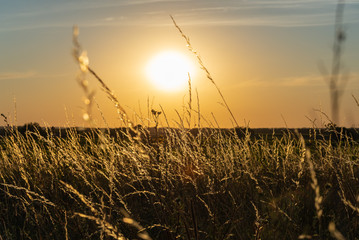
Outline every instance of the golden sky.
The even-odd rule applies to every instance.
[[[91,0],[61,1],[29,0],[8,1],[0,0],[0,111],[16,124],[35,122],[52,126],[82,125],[86,124],[82,119],[84,94],[76,79],[78,67],[72,56],[72,29],[75,24],[80,28],[79,41],[88,54],[90,65],[114,92],[122,105],[135,123],[147,124],[149,109],[164,110],[171,125],[176,126],[188,105],[189,94],[187,86],[173,91],[164,90],[152,83],[145,68],[155,56],[165,51],[174,51],[184,56],[195,69],[192,78],[192,103],[194,111],[192,117],[196,116],[198,91],[200,111],[203,116],[202,125],[215,125],[216,120],[221,127],[232,127],[233,122],[216,89],[201,69],[194,55],[186,48],[186,43],[172,23],[170,14],[188,37],[223,94],[239,125],[254,127],[309,127],[314,120],[318,127],[327,121],[321,111],[330,116],[331,112],[328,86],[319,65],[330,71],[332,58],[336,1],[320,0],[217,1],[207,0],[190,1],[186,0],[109,0],[99,1]],[[343,22],[347,37],[344,44],[343,59],[343,69],[349,80],[340,102],[340,125],[359,126],[358,109],[352,95],[359,97],[359,1],[346,1]],[[104,126],[100,111],[104,116],[111,128],[121,125],[113,105],[108,99],[96,80],[89,75],[89,88],[95,91],[95,99],[99,106],[93,105],[95,125]],[[166,125],[164,116],[160,115],[161,125]]]

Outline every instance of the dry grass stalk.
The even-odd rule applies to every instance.
[[[51,207],[56,207],[56,205],[52,202],[43,196],[37,193],[23,187],[16,186],[11,184],[0,183],[0,185],[4,186],[5,187],[14,189],[24,191],[30,199],[32,201],[37,201],[46,205],[53,206]],[[10,194],[10,193],[5,191],[9,196]],[[35,198],[32,197],[34,196]]]
[[[194,201],[192,199],[190,205],[191,209],[191,215],[193,224],[194,238],[196,240],[200,239],[198,237],[199,232],[198,234],[197,218],[194,205]]]
[[[201,119],[200,108],[200,104],[199,97],[197,89],[196,89],[197,105],[197,113],[198,117],[197,124],[198,128],[201,128]]]
[[[191,128],[191,124],[192,108],[192,87],[190,74],[188,72],[188,95],[189,93],[188,107],[187,111],[188,117],[188,128]]]
[[[359,102],[357,98],[353,95],[352,96],[357,106],[359,107]]]
[[[341,61],[344,42],[346,38],[346,34],[343,28],[343,17],[345,2],[344,0],[338,0],[336,11],[335,20],[335,34],[333,47],[333,51],[331,71],[329,77],[325,79],[328,84],[330,93],[331,106],[332,116],[332,120],[334,124],[339,125],[339,111],[340,107],[339,105],[340,99],[344,93],[344,89],[347,85],[348,79],[347,77],[341,74],[342,63]]]
[[[92,216],[81,213],[76,212],[74,215],[91,220],[95,221],[103,230],[107,235],[120,240],[126,240],[126,238],[119,232],[117,228],[105,220],[105,215],[100,213],[94,206],[95,205],[82,194],[78,192],[75,188],[68,184],[62,181],[60,181],[69,191],[75,195],[90,209],[94,216]],[[129,217],[128,213],[123,208],[121,213],[124,214],[123,222],[128,224],[134,227],[139,230],[138,237],[144,240],[152,240],[148,234],[142,226],[136,221]],[[104,218],[100,218],[101,214]],[[104,207],[102,201],[102,208]]]
[[[64,223],[65,236],[65,240],[68,240],[69,239],[68,234],[68,229],[67,227],[68,225],[67,217],[67,213],[68,212],[64,211],[65,225]]]
[[[320,194],[320,190],[317,178],[316,179],[316,174],[315,172],[313,163],[311,159],[311,154],[309,149],[307,149],[306,154],[306,158],[308,163],[312,181],[311,186],[315,193],[315,207],[318,219],[319,221],[323,213],[323,211],[321,207],[323,198]]]
[[[129,225],[130,225],[138,230],[138,237],[144,240],[152,240],[152,239],[147,232],[145,228],[144,228],[136,221],[132,218],[131,218],[129,214],[125,209],[121,209],[121,212],[124,216],[122,220],[125,223]]]
[[[251,203],[255,211],[255,217],[256,215],[255,222],[254,221],[255,228],[254,239],[259,240],[261,239],[260,234],[261,231],[263,227],[262,228],[260,221],[261,223],[261,220],[258,209],[255,204],[251,201]]]
[[[73,54],[80,67],[81,73],[78,77],[78,80],[86,95],[86,97],[84,101],[87,107],[85,112],[83,116],[84,120],[89,120],[92,118],[90,117],[92,102],[93,104],[94,91],[90,92],[88,88],[88,82],[85,77],[87,72],[91,73],[101,85],[102,89],[106,94],[108,98],[112,101],[115,107],[120,118],[120,120],[124,122],[126,127],[128,127],[134,131],[137,132],[133,127],[135,126],[129,118],[125,110],[121,105],[116,96],[113,92],[98,75],[93,69],[89,67],[89,60],[87,56],[87,52],[82,50],[81,46],[78,40],[79,30],[77,26],[75,26],[73,32],[73,43],[74,45]]]
[[[314,236],[304,234],[300,234],[302,235],[298,236],[298,239],[312,239],[313,237]]]
[[[93,205],[93,203],[89,200],[82,194],[77,191],[73,186],[60,180],[60,183],[65,186],[67,190],[68,190],[80,199],[94,214],[98,214],[98,212]]]
[[[73,51],[73,55],[76,61],[79,65],[80,71],[80,73],[78,73],[77,80],[83,90],[85,94],[85,96],[84,103],[86,107],[82,116],[85,121],[91,121],[92,119],[91,113],[94,94],[96,92],[90,90],[88,85],[89,85],[88,81],[86,78],[88,70],[89,60],[87,56],[87,52],[82,50],[82,48],[78,40],[79,30],[77,26],[74,26],[73,31],[73,44],[74,46]]]
[[[104,230],[107,235],[117,240],[129,240],[122,235],[124,234],[119,233],[116,227],[113,226],[107,222],[102,219],[92,216],[76,212],[73,214],[76,216],[94,221]]]
[[[347,206],[358,214],[359,214],[359,207],[354,206],[351,202],[352,201],[347,200],[345,196],[344,197],[344,193],[343,189],[341,193],[339,193],[339,194],[342,202]]]
[[[337,230],[334,222],[330,222],[328,228],[329,231],[332,237],[338,240],[345,240],[345,237]]]
[[[181,35],[185,40],[187,44],[187,48],[196,56],[197,60],[200,65],[202,70],[205,72],[207,77],[210,81],[215,87],[222,100],[224,104],[224,105],[230,114],[230,115],[236,126],[234,127],[239,127],[239,125],[236,120],[225,98],[217,84],[214,80],[208,69],[206,68],[202,60],[202,59],[195,49],[192,46],[189,37],[186,35],[184,33],[180,27],[177,24],[173,16],[170,16],[173,22],[173,23],[180,33]]]
[[[5,123],[8,128],[10,127],[10,124],[9,124],[7,116],[2,113],[1,112],[1,116],[2,116]]]

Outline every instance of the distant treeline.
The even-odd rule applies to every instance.
[[[138,134],[144,139],[164,138],[167,133],[179,133],[183,131],[191,132],[195,136],[201,134],[205,135],[213,133],[213,131],[218,131],[225,135],[233,135],[234,133],[240,138],[248,136],[252,139],[264,138],[268,140],[289,135],[297,136],[301,135],[306,139],[317,139],[337,141],[341,139],[350,138],[354,140],[359,140],[359,128],[348,128],[331,126],[324,128],[222,128],[218,129],[210,128],[195,128],[189,129],[167,128],[143,127],[142,125],[138,125],[131,129],[123,127],[119,128],[94,128],[72,127],[42,127],[37,123],[28,123],[21,126],[4,126],[0,127],[0,136],[5,136],[15,131],[21,134],[32,133],[38,134],[44,137],[52,136],[66,138],[73,134],[84,136],[91,134],[95,131],[100,131],[114,138],[118,138],[122,139],[130,136],[134,137]]]

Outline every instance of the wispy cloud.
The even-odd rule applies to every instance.
[[[309,75],[311,76],[307,76],[291,77],[282,79],[277,83],[282,86],[293,87],[309,87],[320,86],[324,86],[325,84],[323,76],[317,75]]]
[[[320,87],[327,88],[327,83],[323,75],[319,75],[313,74],[314,75],[299,76],[295,76],[276,79],[269,80],[267,79],[253,79],[245,81],[242,81],[233,86],[234,88],[249,87],[291,87],[295,88],[302,87],[308,88],[309,87]],[[350,87],[356,89],[359,87],[358,85],[359,73],[353,72],[348,75],[348,83]]]
[[[324,14],[306,14],[280,15],[272,16],[274,15],[252,16],[246,16],[226,18],[220,18],[222,17],[214,18],[210,18],[206,19],[202,18],[187,20],[179,20],[182,26],[188,25],[205,26],[252,26],[275,27],[304,27],[321,26],[325,26],[333,24],[333,19],[334,15],[330,13]]]
[[[86,27],[117,26],[130,26],[134,25],[141,26],[162,26],[173,25],[168,16],[171,13],[178,21],[180,25],[211,26],[247,26],[300,27],[332,25],[334,21],[335,8],[337,1],[319,0],[254,0],[230,1],[200,0],[195,1],[183,0],[110,0],[103,2],[92,0],[80,0],[78,1],[64,1],[53,3],[46,2],[46,8],[37,6],[22,7],[22,9],[12,8],[12,12],[3,10],[3,14],[0,14],[0,31],[16,31],[29,29],[69,27],[75,24]],[[359,23],[359,2],[355,0],[347,0],[345,10],[344,23]]]
[[[3,80],[7,80],[24,79],[36,77],[36,72],[32,71],[29,71],[25,72],[0,72],[0,81]]]
[[[5,80],[15,80],[34,79],[38,80],[41,79],[47,79],[45,80],[64,78],[72,78],[74,74],[70,73],[47,73],[43,72],[29,71],[22,72],[18,71],[20,72],[0,72],[0,81]]]
[[[326,84],[322,75],[310,75],[308,76],[300,76],[290,77],[279,79],[267,80],[269,79],[253,79],[245,81],[243,81],[237,84],[236,87],[240,88],[241,87],[293,87],[326,87]]]
[[[300,27],[325,26],[334,24],[336,1],[318,0],[298,0],[286,1],[280,0],[258,1],[254,0],[252,1],[240,1],[223,4],[222,2],[204,7],[198,5],[188,10],[180,11],[175,14],[182,22],[181,25],[201,25],[224,26],[245,26]],[[344,18],[344,23],[359,23],[359,1],[350,1],[346,2]]]
[[[30,4],[26,1],[21,5],[14,7],[11,2],[3,6],[0,10],[0,32],[18,31],[51,28],[68,28],[75,24],[87,27],[115,26],[128,25],[142,25],[155,24],[150,20],[143,17],[150,8],[154,11],[159,9],[163,12],[163,6],[186,2],[187,0],[110,0],[106,1],[86,0],[72,1],[66,0],[59,2],[44,2],[41,6],[34,4]],[[168,13],[162,15],[167,17],[167,19],[170,23]]]

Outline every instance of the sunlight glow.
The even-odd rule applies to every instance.
[[[150,60],[146,68],[146,73],[148,77],[154,85],[157,88],[164,91],[179,91],[185,89],[188,85],[188,72],[192,79],[194,72],[194,67],[190,60],[189,60],[183,55],[177,52],[173,51],[165,51],[167,52],[162,52],[157,55]]]

